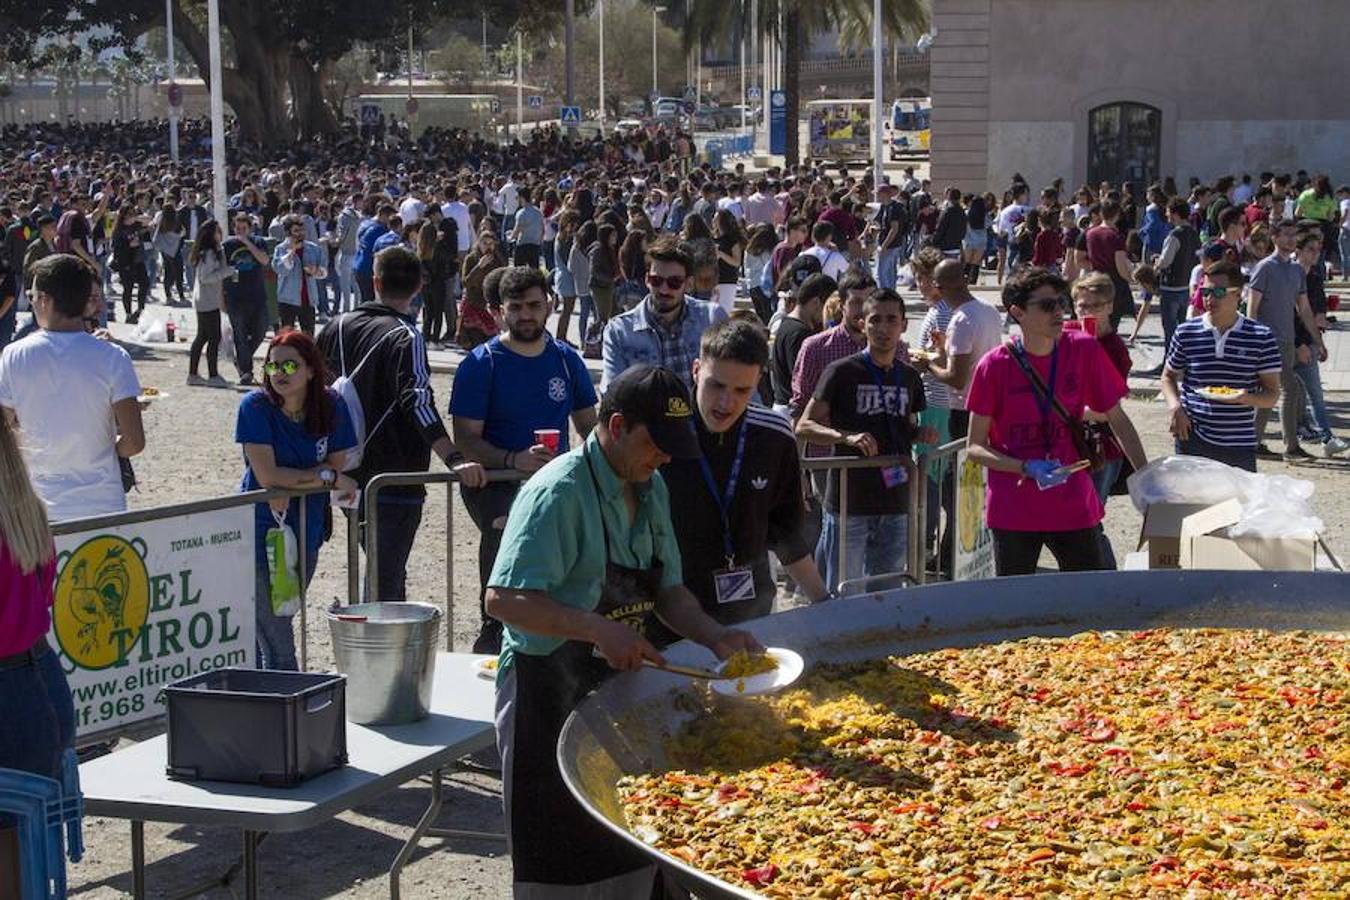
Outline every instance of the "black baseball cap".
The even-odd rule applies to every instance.
[[[645,425],[658,449],[675,459],[696,459],[701,455],[693,426],[693,414],[688,391],[678,377],[668,369],[646,365],[640,365],[629,368],[612,381],[600,404],[599,416],[602,423],[615,413],[621,413],[628,423]]]

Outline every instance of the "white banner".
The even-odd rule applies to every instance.
[[[956,495],[955,499],[956,529],[955,556],[953,581],[993,578],[996,574],[992,531],[987,527],[985,513],[988,470],[977,462],[969,458],[968,451],[963,449],[956,454]]]
[[[241,507],[57,537],[58,562],[51,643],[57,649],[74,697],[77,734],[85,735],[151,718],[164,713],[159,693],[167,683],[221,667],[252,667],[255,657],[255,558],[253,506]]]

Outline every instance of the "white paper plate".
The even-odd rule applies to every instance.
[[[1231,403],[1235,402],[1242,396],[1241,394],[1229,395],[1215,393],[1211,387],[1201,387],[1196,389],[1197,394],[1208,399],[1218,402],[1226,402]]]
[[[804,670],[804,662],[801,656],[793,650],[782,648],[767,648],[766,653],[778,662],[778,667],[772,671],[742,678],[733,678],[711,682],[712,690],[725,696],[742,697],[771,692],[787,686],[797,680]],[[723,662],[716,668],[720,673],[727,663]]]
[[[142,394],[136,398],[139,403],[146,403],[162,399],[167,399],[170,395],[164,392],[160,392],[152,395]]]
[[[487,657],[474,662],[474,668],[478,677],[484,678],[490,680],[495,680],[497,676],[499,660],[498,657]]]

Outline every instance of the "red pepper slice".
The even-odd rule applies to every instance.
[[[865,835],[871,835],[876,829],[876,825],[867,822],[859,821],[853,821],[849,823],[849,828],[857,831]]]
[[[752,886],[757,887],[763,887],[772,883],[779,873],[778,867],[770,862],[764,867],[744,869],[741,874],[744,880]]]
[[[1150,866],[1150,874],[1156,875],[1162,872],[1174,870],[1179,867],[1180,861],[1178,857],[1172,856],[1163,856]]]

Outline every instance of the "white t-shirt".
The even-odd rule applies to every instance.
[[[1350,198],[1340,200],[1339,208],[1340,212],[1340,223],[1343,230],[1350,231]],[[1344,268],[1345,261],[1341,264]]]
[[[126,504],[115,447],[116,434],[112,405],[140,394],[140,385],[128,354],[122,348],[82,332],[37,332],[7,347],[0,355],[0,405],[16,411],[27,464],[36,490],[48,506],[49,517],[54,521],[125,511]]]
[[[963,303],[953,311],[946,330],[947,347],[949,356],[971,354],[971,371],[986,353],[995,348],[1002,342],[1002,316],[996,308],[977,299],[971,299]],[[950,397],[951,409],[966,410],[965,393],[952,388]]]
[[[458,249],[460,254],[466,254],[472,246],[473,232],[472,220],[467,205],[457,200],[446,203],[441,207],[443,216],[456,221]]]
[[[405,226],[417,223],[425,215],[426,203],[411,195],[402,201],[399,208],[400,219]]]
[[[1000,211],[996,221],[996,229],[997,233],[1010,237],[1018,224],[1023,220],[1029,207],[1021,204],[1011,203]]]
[[[837,282],[848,268],[848,260],[844,253],[836,249],[830,248],[824,248],[814,245],[803,252],[803,254],[813,256],[821,262],[823,273]]]

